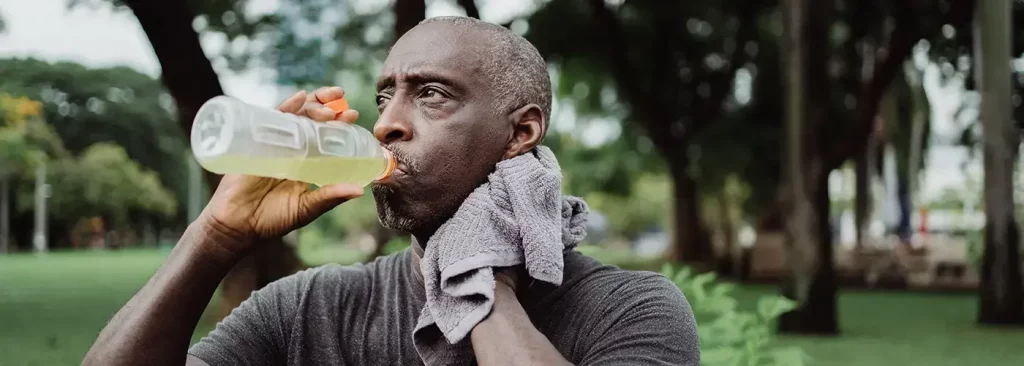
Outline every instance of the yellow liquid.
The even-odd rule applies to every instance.
[[[235,155],[237,156],[220,156],[201,163],[204,168],[212,172],[222,174],[240,174],[292,180],[315,184],[319,186],[342,183],[364,186],[376,179],[385,171],[388,162],[385,158],[375,157],[317,157],[304,159],[262,158]]]

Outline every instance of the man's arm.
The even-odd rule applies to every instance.
[[[236,256],[223,250],[216,250],[234,238],[223,233],[207,220],[200,219],[190,225],[166,261],[147,283],[112,319],[99,335],[83,361],[83,365],[113,365],[136,364],[159,365],[185,365],[187,351],[192,334],[202,314],[218,285],[237,260]],[[206,365],[201,360],[191,359],[188,364]]]
[[[218,285],[238,260],[251,250],[252,243],[261,239],[278,238],[308,223],[339,204],[363,194],[363,187],[346,184],[325,185],[312,191],[307,183],[254,176],[224,175],[200,218],[191,224],[167,260],[140,291],[117,313],[100,334],[83,361],[84,365],[119,365],[123,364],[180,365],[186,362],[188,343],[199,319]],[[343,98],[345,92],[339,87],[324,87],[310,94],[300,91],[278,106],[278,110],[323,122],[337,119],[347,123],[354,123],[357,113],[347,111],[338,115],[321,104]],[[187,363],[201,365],[206,363],[190,357]],[[258,310],[261,305],[255,301],[246,301]],[[238,323],[247,324],[250,320],[243,317]],[[261,352],[260,343],[254,349]]]
[[[519,302],[513,289],[500,280],[496,282],[494,306],[490,315],[476,326],[471,333],[471,341],[478,364],[487,366],[500,365],[572,365],[558,351],[543,334],[533,326],[526,312]]]

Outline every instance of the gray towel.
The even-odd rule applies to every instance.
[[[413,333],[414,342],[421,357],[427,365],[442,364],[460,364],[472,359],[472,351],[466,339],[472,329],[490,313],[494,301],[495,281],[493,268],[523,265],[530,278],[560,286],[563,276],[563,252],[576,246],[584,238],[587,207],[583,199],[561,195],[561,170],[555,157],[548,147],[539,146],[530,152],[498,163],[486,182],[469,195],[454,216],[441,226],[429,240],[420,263],[426,292],[426,302]]]

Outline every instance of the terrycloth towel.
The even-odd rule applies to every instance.
[[[530,278],[559,286],[563,278],[563,252],[576,246],[585,235],[587,207],[583,199],[561,195],[561,170],[555,157],[548,147],[539,146],[529,153],[498,163],[486,182],[469,195],[457,211],[429,240],[420,263],[426,292],[426,302],[413,333],[414,342],[421,357],[427,365],[442,364],[460,364],[472,358],[472,351],[465,339],[473,328],[490,313],[494,302],[495,281],[493,268],[513,266],[523,264]]]

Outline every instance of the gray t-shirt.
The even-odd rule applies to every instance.
[[[412,332],[425,301],[422,280],[414,270],[413,251],[407,250],[362,265],[328,265],[303,271],[277,281],[254,293],[218,325],[214,331],[191,348],[189,353],[213,366],[226,365],[423,365],[414,346]],[[533,284],[520,299],[533,324],[567,360],[578,365],[699,365],[698,337],[692,310],[681,293],[666,277],[650,272],[628,271],[605,265],[576,251],[565,254],[565,270],[563,285]]]

